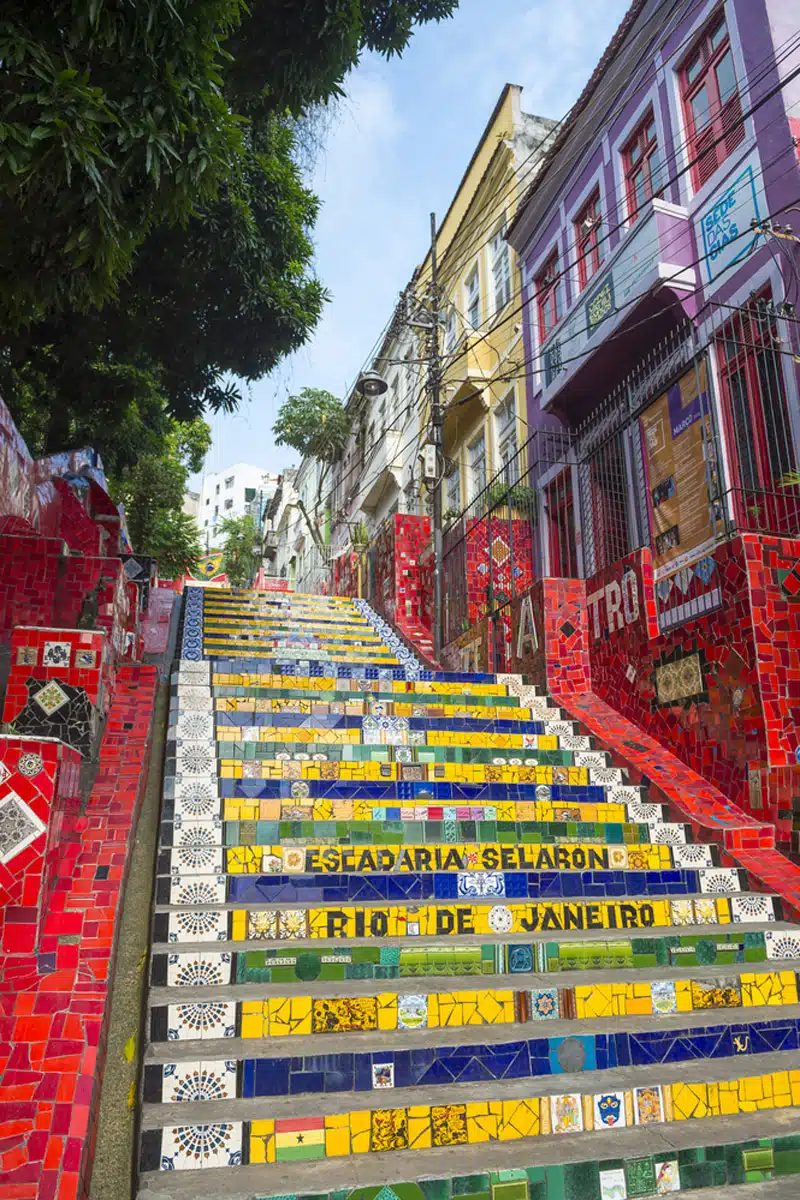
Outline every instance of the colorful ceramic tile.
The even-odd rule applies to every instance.
[[[407,1029],[418,1029],[423,1028],[427,1025],[428,1013],[428,995],[399,995],[397,1003],[397,1022],[398,1028]]]
[[[217,1168],[240,1165],[241,1160],[243,1129],[240,1121],[226,1123],[168,1127],[162,1131],[161,1168],[169,1170],[195,1170],[205,1168]]]
[[[662,1122],[664,1117],[662,1090],[659,1084],[633,1088],[633,1103],[635,1123],[639,1125]]]
[[[56,666],[65,668],[69,666],[72,652],[72,643],[68,641],[45,641],[43,645],[42,662],[42,666]]]
[[[670,1015],[677,1012],[676,984],[674,980],[667,980],[663,981],[653,981],[650,986],[651,997],[653,1012],[658,1015]]]
[[[389,1089],[394,1087],[394,1075],[395,1067],[393,1062],[387,1063],[372,1063],[372,1085],[373,1089]]]
[[[608,1128],[620,1128],[626,1126],[625,1093],[620,1091],[595,1094],[593,1098],[594,1120],[595,1129]]]
[[[23,799],[13,791],[9,791],[0,800],[0,863],[5,864],[10,862],[45,832],[46,826]]]
[[[530,993],[531,1015],[532,1020],[541,1020],[558,1019],[560,1015],[559,1006],[559,996],[557,988],[532,989]]]
[[[583,1113],[581,1096],[576,1094],[550,1096],[550,1107],[551,1129],[554,1134],[571,1134],[583,1132]]]
[[[625,1173],[623,1168],[613,1168],[599,1171],[600,1200],[627,1200],[627,1191]]]

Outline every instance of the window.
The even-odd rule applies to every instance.
[[[497,469],[506,468],[503,480],[512,484],[517,482],[519,477],[519,463],[517,457],[517,426],[515,396],[513,390],[496,409],[495,415],[498,455]]]
[[[637,128],[623,150],[623,165],[629,218],[632,223],[641,209],[653,196],[661,194],[661,166],[659,158],[656,126],[652,108]]]
[[[474,500],[486,486],[487,478],[486,445],[485,433],[482,432],[468,447],[470,475],[470,499]]]
[[[207,507],[210,503],[210,498],[206,498],[205,503]]]
[[[215,494],[218,495],[220,494],[220,486],[218,483],[215,488]]]
[[[457,316],[455,308],[451,306],[446,315],[445,324],[444,349],[448,353],[452,352],[455,346],[457,338]]]
[[[600,213],[600,195],[599,190],[595,190],[580,212],[574,223],[579,282],[581,291],[600,267],[599,237]]]
[[[224,480],[226,490],[232,488],[234,484],[234,477],[229,477]]]
[[[254,501],[256,497],[256,488],[250,487],[245,489],[244,497],[245,499],[245,503],[250,503]]]
[[[208,523],[208,519],[207,518],[204,522],[204,527],[208,527],[209,521]]]
[[[214,513],[214,517],[218,516],[219,512],[219,507],[217,506],[215,506]]]
[[[492,281],[494,304],[494,312],[498,313],[510,302],[512,291],[510,256],[509,248],[506,238],[506,228],[504,223],[491,240],[490,246]]]
[[[797,465],[780,355],[776,343],[778,332],[768,296],[762,295],[737,314],[723,329],[717,340],[724,417],[728,443],[731,448],[731,471],[737,524],[741,528],[796,536],[800,522],[800,496],[796,487],[781,485],[784,477],[797,469]]]
[[[447,511],[456,514],[460,513],[461,509],[461,486],[460,469],[458,464],[446,481],[446,497],[445,506]]]
[[[481,321],[481,305],[479,271],[477,263],[467,280],[465,285],[466,297],[466,313],[467,319],[472,328],[479,328]]]
[[[558,254],[555,250],[543,267],[536,279],[536,300],[540,341],[544,341],[559,320],[557,280],[558,266]]]
[[[233,508],[233,498],[227,498],[224,502],[224,508],[226,511]]]
[[[724,16],[719,16],[708,26],[680,72],[681,92],[687,128],[694,186],[697,190],[708,180],[717,168],[743,141],[745,133],[729,35]]]

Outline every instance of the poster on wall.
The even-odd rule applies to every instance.
[[[709,479],[713,479],[716,466],[709,458],[712,453],[705,361],[701,361],[697,370],[693,366],[649,407],[639,420],[648,488],[648,502],[656,579],[675,571],[706,554],[715,543],[721,516],[711,501]]]

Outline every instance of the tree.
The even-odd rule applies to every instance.
[[[323,464],[318,476],[317,490],[313,518],[317,517],[322,504],[323,486],[332,466],[341,456],[351,430],[351,417],[340,400],[325,389],[305,388],[299,394],[291,394],[280,408],[273,429],[276,445],[289,445],[305,458],[317,459]],[[298,504],[315,543],[324,555],[324,547],[316,525],[303,504]]]
[[[342,81],[365,47],[389,56],[404,49],[415,23],[448,17],[458,0],[251,0],[144,0],[116,4],[103,0],[5,0],[0,19],[0,327],[13,328],[61,309],[82,311],[110,300],[130,269],[137,250],[155,228],[178,228],[229,184],[235,187],[246,159],[248,134],[289,111],[296,116],[340,93]]]
[[[204,552],[199,528],[195,518],[181,510],[159,509],[152,517],[146,552],[151,555],[157,563],[160,577],[166,579],[178,579],[195,567]]]
[[[115,428],[131,405],[165,408],[179,420],[189,420],[206,410],[234,409],[241,398],[229,375],[255,380],[270,371],[286,353],[300,347],[317,322],[325,299],[324,289],[311,273],[313,249],[308,232],[317,214],[318,202],[302,182],[292,159],[292,132],[274,120],[253,142],[240,180],[223,187],[215,201],[206,203],[184,228],[157,230],[142,247],[130,278],[121,286],[118,300],[97,312],[59,312],[15,334],[0,330],[0,388],[16,419],[39,430],[43,451],[59,449],[78,441],[95,445],[106,459],[109,439],[116,439]]]
[[[124,467],[117,473],[117,464],[109,464],[109,482],[115,497],[124,504],[130,538],[135,551],[153,556],[163,577],[175,578],[186,573],[203,554],[197,520],[181,511],[189,473],[200,471],[211,440],[210,427],[199,418],[189,423],[180,423],[164,416],[159,434],[131,467]]]
[[[239,0],[136,0],[136,4],[112,4],[98,0],[6,0],[0,20],[0,77],[2,100],[0,161],[0,324],[15,326],[55,308],[96,304],[107,300],[130,266],[133,255],[152,227],[184,221],[196,203],[211,199],[225,173],[235,168],[242,141],[242,121],[227,103],[222,89],[225,39],[241,21],[244,10]]]
[[[222,536],[223,567],[231,584],[236,587],[247,587],[252,581],[262,562],[262,549],[261,532],[255,518],[250,513],[239,517],[227,518],[221,522],[220,529]]]

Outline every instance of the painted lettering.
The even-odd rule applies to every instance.
[[[600,599],[604,594],[604,589],[601,588],[596,591],[587,597],[587,603],[591,612],[595,640],[600,637],[599,608]]]
[[[346,937],[347,917],[345,913],[339,910],[327,910],[326,936],[330,938],[342,938]]]
[[[527,654],[534,654],[538,649],[538,640],[532,608],[532,597],[528,595],[522,599],[520,609],[516,652],[518,657],[522,658]]]
[[[447,909],[436,909],[436,935],[452,933],[455,923],[454,913]]]
[[[622,595],[625,624],[631,624],[639,618],[639,601],[638,582],[635,570],[628,568],[623,572],[622,583]]]
[[[605,588],[605,598],[607,623],[609,634],[622,629],[624,624],[621,608],[622,602],[622,593],[618,581],[610,581]]]

